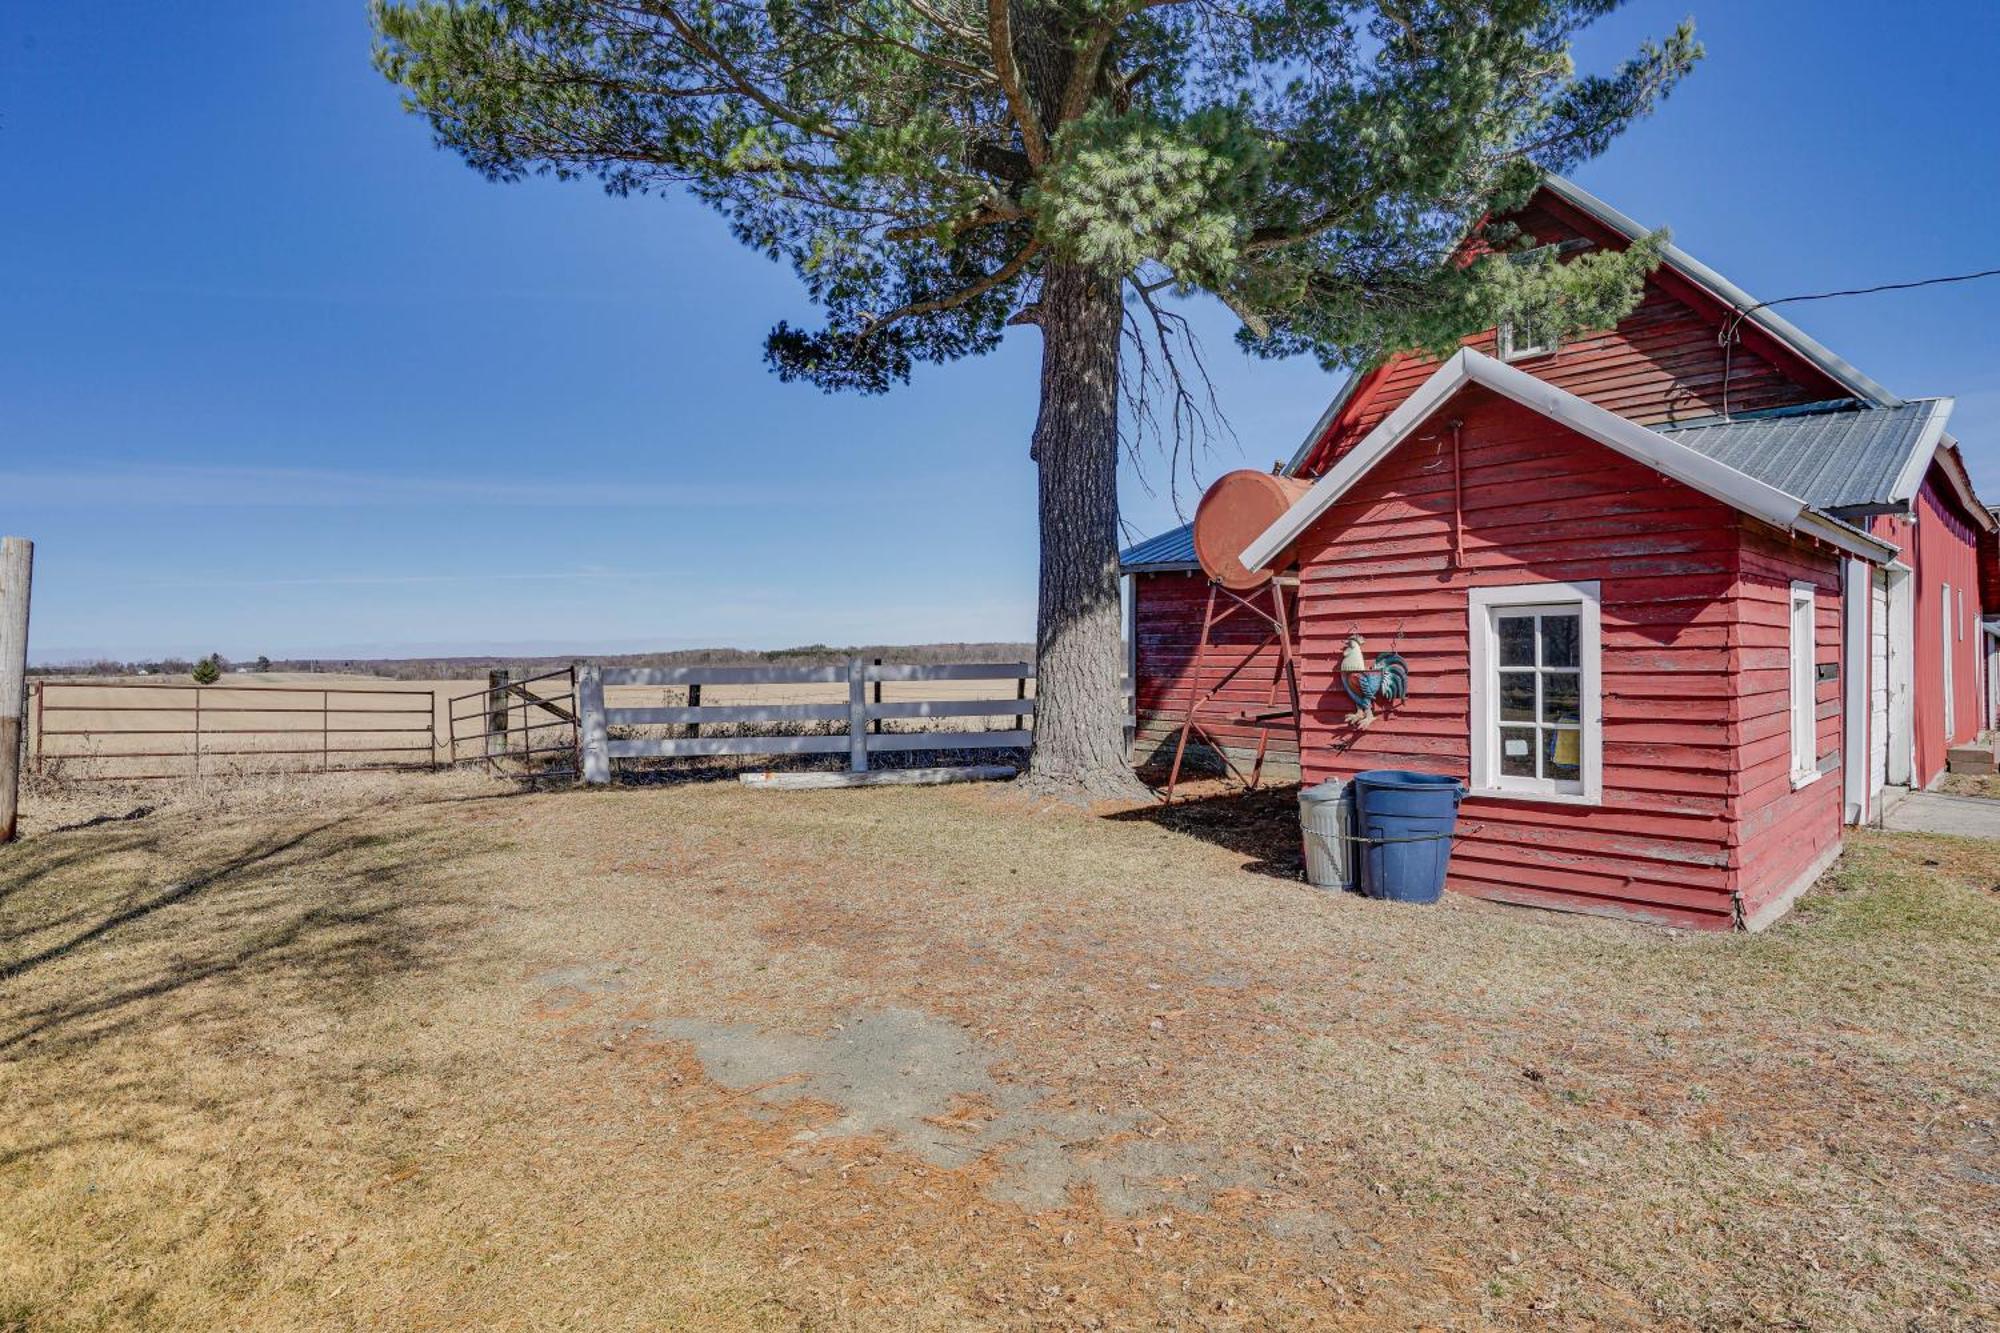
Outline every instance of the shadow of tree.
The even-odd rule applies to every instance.
[[[1298,811],[1298,789],[1295,784],[1234,791],[1218,795],[1178,800],[1172,805],[1157,804],[1111,813],[1104,818],[1117,822],[1149,824],[1228,849],[1247,858],[1246,871],[1292,880],[1303,877],[1303,858]]]
[[[0,943],[12,943],[89,919],[89,925],[19,957],[0,959],[0,1061],[55,1056],[127,1030],[161,1002],[202,983],[230,977],[254,984],[242,994],[244,1004],[339,1003],[378,981],[407,973],[444,951],[470,917],[470,904],[438,887],[435,871],[466,850],[462,830],[361,832],[347,816],[259,838],[161,889],[119,890],[89,868],[113,855],[164,855],[171,833],[89,835],[86,846],[53,848],[0,862],[0,881],[17,894],[26,884],[37,891],[5,903]],[[53,915],[34,910],[66,899],[84,904]]]

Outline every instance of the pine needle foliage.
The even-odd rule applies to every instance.
[[[836,390],[884,391],[916,365],[988,352],[1032,301],[1044,266],[1069,259],[1152,288],[1213,293],[1241,317],[1243,344],[1264,355],[1311,353],[1330,365],[1363,363],[1395,348],[1447,349],[1469,331],[1514,317],[1563,335],[1612,321],[1633,303],[1661,242],[1566,261],[1517,262],[1525,239],[1489,219],[1524,201],[1544,171],[1564,171],[1594,155],[1663,98],[1701,54],[1687,22],[1607,74],[1578,74],[1568,51],[1578,29],[1618,7],[1617,0],[573,0],[422,0],[374,6],[378,63],[445,145],[492,179],[595,177],[617,195],[684,186],[721,212],[742,242],[792,265],[827,318],[818,330],[778,325],[765,349],[776,372]],[[1481,257],[1455,263],[1470,236]]]

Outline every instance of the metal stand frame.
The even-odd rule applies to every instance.
[[[1268,584],[1271,606],[1268,610],[1244,595],[1211,581],[1200,641],[1190,667],[1187,703],[1165,794],[1167,805],[1174,799],[1190,734],[1197,731],[1222,759],[1225,767],[1249,788],[1259,787],[1273,724],[1288,720],[1302,750],[1302,708],[1290,624],[1293,607],[1288,610],[1285,589],[1298,587],[1296,577],[1278,577]],[[1249,648],[1245,656],[1205,691],[1201,687],[1201,671],[1208,656],[1213,628],[1240,612],[1264,624],[1267,633]],[[1217,696],[1275,640],[1279,662],[1270,682],[1264,711],[1244,711],[1235,705],[1217,705]],[[1211,721],[1258,725],[1259,733],[1256,757],[1247,778],[1229,756],[1226,747],[1202,724],[1199,715],[1205,708],[1214,712],[1225,707],[1235,709],[1212,717]],[[1279,707],[1279,687],[1284,686],[1290,707]],[[1218,594],[1229,600],[1218,614]]]

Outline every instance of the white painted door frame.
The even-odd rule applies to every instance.
[[[1845,823],[1858,825],[1866,820],[1870,779],[1869,750],[1870,698],[1867,679],[1870,660],[1869,616],[1873,578],[1872,566],[1851,557],[1843,561],[1841,688],[1843,703],[1843,794]]]
[[[1888,567],[1888,666],[1887,673],[1888,695],[1887,778],[1890,785],[1911,786],[1914,769],[1914,737],[1912,664],[1914,643],[1914,590],[1913,569],[1897,560]]]

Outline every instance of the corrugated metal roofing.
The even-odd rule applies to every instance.
[[[1195,553],[1191,523],[1140,542],[1120,553],[1120,568],[1124,573],[1142,572],[1148,570],[1170,570],[1198,568],[1199,563]]]
[[[1941,437],[1952,406],[1950,398],[1916,400],[1899,406],[1808,414],[1790,414],[1679,427],[1655,426],[1657,432],[1821,510],[1900,504],[1910,499]]]

